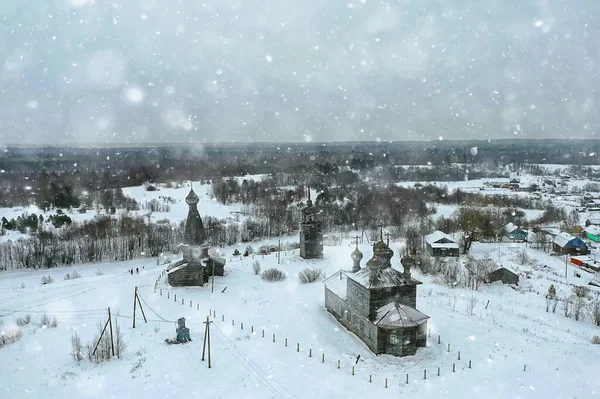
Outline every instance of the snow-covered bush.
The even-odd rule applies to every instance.
[[[104,329],[104,322],[99,321],[97,325],[97,331],[91,341],[86,344],[86,353],[89,360],[94,363],[98,364],[102,362],[112,360],[112,350],[110,332],[106,330],[100,341],[100,337]],[[123,352],[126,348],[126,343],[119,325],[115,319],[114,326],[114,345],[115,355],[117,358],[121,358]],[[98,345],[94,354],[97,343]]]
[[[271,282],[279,282],[285,280],[286,276],[285,273],[280,270],[273,268],[272,268],[265,270],[262,274],[262,278],[264,281]]]
[[[27,316],[18,317],[16,320],[17,325],[20,327],[22,327],[30,323],[31,321],[31,315],[29,314],[25,315]]]
[[[81,278],[81,275],[75,270],[74,269],[72,273],[67,273],[64,278],[64,280],[70,280],[74,279]]]
[[[51,317],[46,313],[44,313],[40,319],[39,323],[38,321],[38,326],[44,328],[53,327],[53,328],[57,327],[59,324],[59,322],[55,315]]]
[[[16,325],[10,325],[2,330],[0,333],[0,347],[15,342],[21,338],[22,334],[20,327]]]
[[[573,286],[572,289],[573,294],[577,297],[581,297],[585,298],[589,293],[589,288],[582,286]]]
[[[73,357],[73,359],[77,362],[82,360],[83,358],[83,352],[81,340],[79,336],[75,330],[74,329],[71,333],[71,353]]]
[[[49,284],[54,282],[54,281],[50,275],[46,276],[42,276],[41,283],[43,285]]]
[[[38,321],[38,326],[42,327],[51,325],[50,324],[50,316],[46,313],[44,313],[40,319],[39,323]]]
[[[96,271],[96,276],[102,276],[103,274],[102,270],[100,270],[99,267]]]
[[[594,344],[600,345],[600,336],[596,335],[594,335],[591,339],[591,343]]]
[[[252,266],[254,274],[257,275],[259,275],[261,270],[261,267],[259,262],[258,261],[254,261]]]
[[[311,283],[318,280],[322,278],[324,272],[320,269],[315,269],[305,268],[298,273],[298,277],[301,283]]]

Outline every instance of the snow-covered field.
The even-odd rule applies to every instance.
[[[306,267],[321,268],[328,277],[340,269],[350,269],[352,245],[347,241],[341,246],[325,248],[325,260],[303,260],[295,250],[282,253],[280,265],[275,255],[231,258],[234,246],[220,250],[227,260],[226,276],[215,278],[215,288],[170,288],[162,276],[155,290],[154,285],[165,266],[152,259],[81,265],[75,267],[30,271],[11,271],[0,274],[0,319],[5,328],[14,325],[18,317],[31,315],[32,322],[22,328],[23,338],[0,349],[0,397],[147,398],[181,397],[240,398],[397,398],[403,395],[412,398],[592,398],[600,396],[600,346],[589,342],[600,330],[587,320],[577,322],[563,316],[560,303],[556,313],[546,312],[544,296],[553,283],[559,297],[570,295],[571,285],[584,285],[597,277],[568,264],[566,279],[564,257],[555,257],[520,244],[506,243],[494,244],[474,243],[471,253],[475,258],[491,258],[521,273],[518,289],[496,283],[480,287],[478,291],[444,286],[415,270],[414,276],[425,283],[418,288],[417,309],[430,316],[428,348],[420,349],[415,357],[374,356],[361,341],[344,329],[324,309],[323,283],[300,284],[296,273]],[[92,339],[99,321],[106,322],[108,306],[122,329],[128,346],[121,359],[94,366],[86,359],[76,364],[70,353],[70,334],[75,329],[85,344]],[[141,201],[169,195],[179,200],[168,213],[152,215],[156,220],[167,217],[174,222],[185,219],[187,206],[182,200],[190,187],[147,192],[138,187],[124,189],[125,193]],[[209,198],[206,186],[195,185],[201,214],[228,218],[240,205],[221,206]],[[274,266],[288,273],[285,282],[268,284],[252,272],[252,262],[259,261],[263,270]],[[175,338],[175,319],[185,316],[193,341],[184,345],[166,345],[165,338]],[[201,360],[204,323],[211,310],[211,368]],[[136,329],[132,329],[133,295],[137,285],[148,324],[144,322],[138,309]],[[57,328],[38,327],[38,320],[45,313],[58,319]],[[400,242],[394,242],[392,266],[401,269],[398,255]],[[519,266],[517,257],[525,251],[535,264]],[[373,255],[370,245],[362,244],[363,264]],[[451,215],[453,207],[438,205],[438,215]],[[66,281],[62,277],[76,269],[83,277]],[[55,282],[41,286],[41,277],[51,275]],[[472,297],[476,302],[473,316],[467,309]],[[129,275],[128,269],[139,268],[140,274]],[[590,287],[592,296],[598,296],[596,287]],[[252,245],[275,243],[275,239]]]
[[[77,266],[82,278],[65,282],[62,277],[74,268],[62,268],[45,271],[3,273],[0,282],[0,315],[7,326],[19,316],[30,314],[34,321],[23,329],[22,339],[1,349],[2,366],[0,385],[8,397],[145,397],[200,396],[229,398],[312,397],[342,398],[371,396],[391,399],[407,393],[408,397],[489,398],[534,398],[563,397],[592,398],[600,393],[600,383],[596,377],[600,364],[600,346],[590,344],[590,337],[600,331],[586,321],[578,322],[544,310],[544,296],[551,281],[562,296],[571,288],[564,284],[564,260],[518,244],[475,244],[473,248],[474,257],[497,257],[500,248],[500,261],[507,266],[523,249],[548,268],[519,267],[534,272],[531,279],[522,278],[519,290],[497,284],[483,286],[478,292],[438,285],[425,276],[415,275],[424,282],[418,291],[417,307],[431,317],[429,346],[412,357],[375,356],[354,336],[341,328],[324,309],[322,283],[300,284],[295,275],[304,267],[320,267],[329,275],[341,268],[350,268],[351,245],[325,248],[326,259],[307,261],[290,252],[282,254],[281,266],[274,255],[232,259],[227,255],[227,276],[216,278],[214,294],[209,288],[170,288],[162,277],[154,293],[154,283],[164,266],[157,266],[155,259]],[[86,343],[92,338],[98,320],[106,320],[108,306],[123,329],[128,347],[122,359],[92,366],[86,359],[76,365],[70,354],[70,330],[75,329]],[[266,283],[252,273],[251,263],[257,259],[264,269],[278,266],[289,275],[283,283]],[[166,345],[163,339],[175,337],[175,319],[185,316],[194,340],[186,345]],[[201,359],[204,319],[210,310],[217,313],[211,326],[211,369]],[[139,312],[136,329],[131,328],[134,286],[139,289],[148,323],[144,323]],[[40,328],[35,324],[44,312],[59,319],[58,328]],[[584,272],[581,278],[573,277],[574,266],[569,266],[568,283],[580,283],[593,277]],[[467,302],[472,295],[477,299],[473,316],[468,315]],[[40,286],[41,276],[50,274],[56,282]],[[373,254],[367,244],[361,246],[366,261]],[[140,267],[140,274],[129,275],[128,269]],[[397,253],[391,263],[399,268]],[[227,248],[223,254],[230,254],[234,248]],[[399,243],[391,244],[396,253]],[[97,268],[105,273],[97,277]]]

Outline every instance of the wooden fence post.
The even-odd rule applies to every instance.
[[[455,363],[453,363],[453,370],[451,371],[455,372]]]
[[[325,359],[325,355],[323,352],[322,354],[322,362],[323,364]]]
[[[460,351],[458,351],[458,356],[457,360],[461,360],[460,353]]]

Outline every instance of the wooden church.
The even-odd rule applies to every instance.
[[[356,335],[376,354],[388,354],[398,356],[414,355],[419,347],[425,347],[427,342],[427,316],[416,309],[417,286],[422,283],[411,277],[410,267],[415,263],[412,258],[402,257],[403,273],[391,267],[393,252],[382,238],[373,245],[373,257],[366,263],[366,267],[359,267],[362,256],[357,246],[352,255],[353,267],[351,272],[341,270],[324,281],[325,287],[325,307],[342,325]]]
[[[209,246],[205,229],[197,207],[199,198],[192,188],[185,200],[189,207],[184,229],[184,242],[182,245],[183,259],[170,265],[167,269],[168,277],[168,281],[171,286],[203,286],[209,279],[211,275],[224,276],[225,259],[211,257],[208,252]]]
[[[300,226],[300,256],[305,259],[323,259],[323,240],[322,223],[320,211],[318,208],[313,206],[310,196],[310,188],[308,191],[308,198],[306,207],[302,209],[302,218]]]

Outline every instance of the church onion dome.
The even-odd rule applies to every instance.
[[[185,200],[188,205],[198,204],[199,200],[199,198],[196,194],[192,188],[185,199]]]
[[[363,259],[363,255],[361,251],[357,248],[351,253],[351,257],[353,261],[360,261]]]
[[[384,241],[379,241],[374,245],[373,250],[375,256],[384,258],[389,260],[393,257],[394,253]]]

